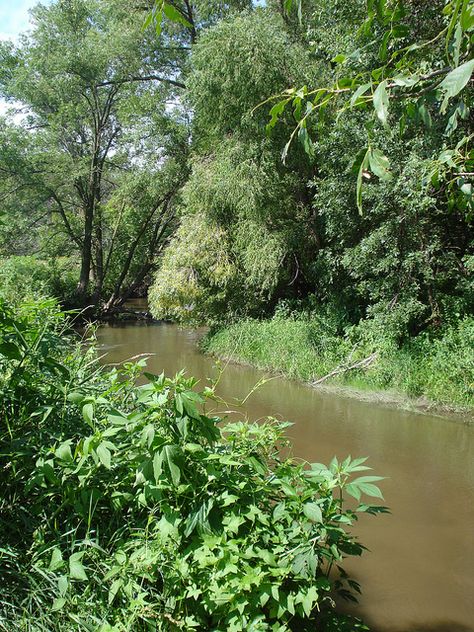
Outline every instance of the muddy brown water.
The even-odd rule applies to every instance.
[[[376,517],[364,516],[356,528],[361,540],[370,550],[359,559],[347,561],[345,566],[362,585],[363,596],[352,611],[366,620],[376,632],[474,632],[474,427],[433,416],[397,410],[332,394],[319,392],[304,385],[282,378],[273,378],[253,393],[239,413],[255,420],[269,415],[294,422],[288,433],[296,455],[310,461],[327,462],[334,456],[368,456],[375,473],[389,477],[382,484],[385,500],[393,513]],[[182,369],[204,382],[210,376],[216,376],[215,361],[199,352],[196,344],[201,333],[166,324],[135,323],[100,327],[98,337],[106,363],[119,363],[139,353],[152,353],[147,369],[155,373],[173,374]],[[262,377],[263,373],[252,368],[228,364],[219,382],[219,394],[233,407],[236,398],[242,400]]]

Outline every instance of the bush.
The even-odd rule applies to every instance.
[[[367,469],[363,459],[334,461],[328,466],[300,462],[281,455],[284,425],[269,420],[262,424],[222,422],[205,411],[215,397],[212,387],[194,391],[195,381],[180,374],[172,379],[146,374],[148,381],[142,386],[135,385],[143,365],[126,364],[121,370],[104,371],[86,354],[63,333],[64,321],[51,302],[23,306],[17,311],[0,304],[0,382],[3,422],[0,434],[2,543],[0,566],[3,582],[0,609],[0,627],[10,630],[180,630],[261,630],[324,629],[366,629],[362,624],[334,614],[333,597],[338,593],[350,598],[360,587],[337,569],[345,555],[361,555],[363,547],[348,530],[361,513],[377,513],[385,509],[361,504],[361,494],[381,499],[374,476],[357,475]],[[347,494],[357,501],[348,508],[344,499]]]
[[[44,296],[54,296],[63,301],[69,303],[73,299],[76,289],[79,274],[77,261],[67,257],[58,258],[46,261],[33,256],[14,256],[0,260],[0,296],[9,301],[17,303],[27,298],[32,298]]]

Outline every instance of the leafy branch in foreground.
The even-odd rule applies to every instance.
[[[145,20],[144,28],[148,28],[150,25],[154,25],[158,36],[161,35],[163,20],[166,19],[173,23],[175,23],[188,28],[192,28],[192,25],[189,20],[189,15],[188,18],[172,4],[163,0],[158,0],[154,5],[152,9],[148,14]]]
[[[283,117],[286,109],[291,109],[291,118],[297,122],[281,155],[284,163],[292,144],[297,138],[308,154],[313,156],[314,148],[310,129],[314,119],[320,131],[325,124],[325,112],[330,109],[337,120],[347,110],[371,108],[373,112],[366,125],[369,140],[376,121],[388,128],[398,124],[402,135],[407,124],[420,121],[428,127],[433,125],[433,115],[443,125],[446,144],[462,121],[469,118],[468,94],[473,71],[472,46],[474,27],[474,4],[468,0],[449,0],[438,17],[439,31],[427,41],[414,41],[409,26],[410,17],[416,19],[416,8],[409,9],[399,0],[378,2],[367,0],[367,18],[360,28],[359,37],[364,45],[348,54],[338,54],[332,60],[338,69],[338,78],[334,84],[315,88],[291,88],[269,98],[257,107],[276,101],[270,111],[269,132]],[[473,156],[470,147],[471,135],[466,135],[461,142],[465,150],[457,155],[462,157],[446,175],[446,161],[440,156],[437,169],[431,173],[429,184],[437,185],[441,179],[446,182],[449,190],[457,189],[463,196],[465,205],[471,214],[474,208],[472,189]],[[362,181],[368,167],[380,179],[390,178],[388,159],[379,152],[371,148],[370,144],[354,162],[357,175],[357,207],[362,213]],[[375,66],[368,67],[362,60],[367,49],[377,48]],[[459,152],[459,143],[455,148],[443,147],[443,152]],[[341,72],[347,67],[353,73],[345,75]],[[287,8],[292,9],[289,1]]]
[[[323,629],[367,629],[361,623],[335,614],[334,597],[338,594],[351,600],[361,588],[340,567],[344,556],[361,554],[364,548],[348,530],[361,515],[383,513],[386,508],[365,504],[361,496],[382,499],[377,476],[366,475],[365,459],[333,460],[329,466],[282,457],[285,425],[269,420],[263,424],[222,422],[208,410],[214,399],[213,388],[197,392],[193,378],[146,375],[145,385],[135,385],[144,363],[126,363],[122,369],[100,370],[89,352],[86,358],[68,342],[59,342],[57,333],[62,321],[50,303],[41,307],[23,306],[20,315],[5,305],[1,305],[0,381],[3,423],[0,436],[3,541],[0,556],[3,590],[0,605],[0,626],[9,630],[32,629],[62,630],[92,629],[104,631],[145,630],[294,630],[317,624]]]

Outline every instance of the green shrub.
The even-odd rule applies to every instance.
[[[78,279],[78,264],[76,260],[66,257],[49,260],[40,259],[34,256],[11,256],[0,261],[0,296],[9,301],[17,303],[27,298],[32,298],[44,296],[54,296],[66,302],[70,302],[75,293]]]
[[[11,630],[223,630],[250,630],[337,629],[367,629],[362,624],[334,614],[333,597],[338,593],[351,599],[359,585],[337,570],[344,555],[360,555],[364,548],[348,530],[360,514],[385,511],[362,503],[361,494],[381,499],[376,477],[363,475],[365,459],[332,461],[329,467],[281,456],[284,425],[268,420],[265,424],[227,423],[206,412],[216,396],[210,386],[196,393],[194,380],[179,374],[172,379],[145,374],[148,380],[142,387],[135,384],[143,366],[128,363],[121,370],[104,371],[71,340],[64,336],[64,321],[51,302],[22,306],[18,311],[0,304],[0,385],[2,400],[0,443],[1,516],[2,522],[0,628]],[[347,507],[346,494],[357,500]]]

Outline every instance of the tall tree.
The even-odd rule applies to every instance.
[[[113,287],[111,299],[116,301],[138,251],[142,253],[142,267],[153,259],[158,240],[167,238],[178,192],[186,176],[185,162],[189,144],[186,135],[186,118],[180,109],[178,95],[184,86],[180,74],[184,52],[181,46],[171,47],[151,33],[143,35],[141,14],[131,11],[129,3],[122,0],[58,0],[49,7],[39,5],[32,11],[33,31],[21,38],[18,46],[1,43],[0,93],[23,113],[21,123],[2,125],[0,165],[3,174],[4,206],[14,207],[20,198],[23,212],[47,216],[49,225],[60,225],[68,246],[80,255],[79,296],[83,301],[92,294],[98,302],[108,285]],[[153,176],[146,187],[142,178],[136,202],[141,213],[134,219],[132,235],[125,225],[126,212],[116,200],[130,193],[130,178],[146,168]],[[125,231],[130,237],[129,244],[121,243],[127,253],[113,283],[109,279],[120,233]],[[145,239],[148,245],[147,254],[139,246]]]

